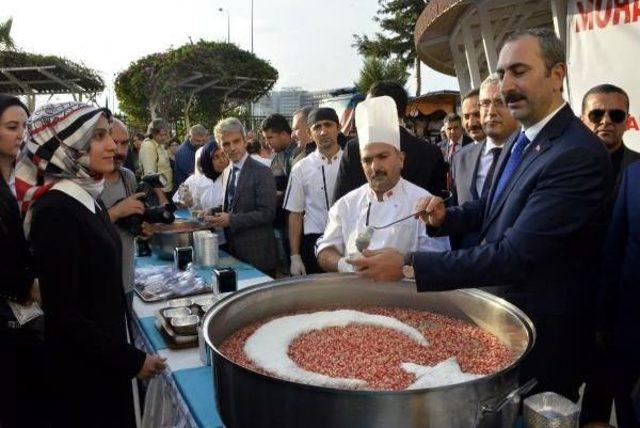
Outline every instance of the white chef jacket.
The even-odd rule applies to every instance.
[[[304,212],[304,234],[320,234],[324,232],[333,193],[338,173],[343,150],[339,150],[330,160],[316,149],[310,154],[295,164],[291,172],[283,203],[283,208],[288,211],[296,213]]]
[[[326,248],[335,247],[338,252],[344,256],[354,255],[358,253],[355,243],[357,236],[366,229],[367,225],[376,226],[382,226],[415,212],[415,206],[419,198],[430,196],[429,192],[401,178],[396,186],[385,194],[382,201],[378,201],[374,191],[369,187],[368,183],[350,192],[337,201],[330,210],[328,223],[323,235],[316,243],[316,254]],[[412,251],[446,251],[450,249],[448,237],[431,238],[426,233],[426,226],[421,220],[411,218],[389,227],[381,230],[375,230],[368,249],[373,250],[390,247],[404,253]]]

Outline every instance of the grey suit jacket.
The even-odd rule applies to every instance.
[[[479,198],[476,187],[476,178],[479,165],[479,161],[486,145],[486,141],[478,144],[471,144],[464,147],[453,157],[451,168],[453,184],[452,189],[452,205],[461,205],[469,201],[474,200]]]
[[[240,172],[234,197],[227,210],[230,214],[229,220],[230,224],[226,231],[230,251],[238,258],[252,265],[263,272],[272,271],[276,266],[276,244],[273,227],[276,209],[276,189],[274,177],[270,169],[248,156]],[[226,190],[232,165],[228,166],[223,175],[223,185]]]
[[[467,202],[479,199],[476,187],[476,179],[481,157],[486,145],[486,140],[478,144],[470,144],[464,147],[453,156],[451,164],[452,184],[452,193],[451,206],[461,205]],[[477,232],[471,232],[463,235],[450,235],[450,242],[452,249],[467,248],[477,245],[480,240],[480,234]]]

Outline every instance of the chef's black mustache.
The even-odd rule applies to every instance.
[[[504,95],[504,99],[505,103],[509,103],[516,102],[521,100],[525,100],[527,99],[525,95],[521,93],[517,92],[509,92],[508,94]]]

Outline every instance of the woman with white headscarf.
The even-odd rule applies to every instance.
[[[16,167],[15,187],[22,210],[26,212],[25,227],[32,244],[35,265],[40,281],[43,307],[46,315],[45,336],[49,409],[53,426],[135,426],[131,380],[136,376],[147,379],[164,369],[163,359],[148,355],[132,346],[128,339],[125,299],[122,286],[121,243],[104,206],[97,198],[104,185],[103,175],[114,168],[115,143],[110,135],[110,111],[75,102],[46,105],[36,110],[27,122],[27,141]]]

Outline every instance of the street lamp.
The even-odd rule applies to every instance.
[[[226,13],[227,17],[227,43],[230,43],[230,17],[229,12],[227,9],[220,7],[217,9],[221,12]]]

